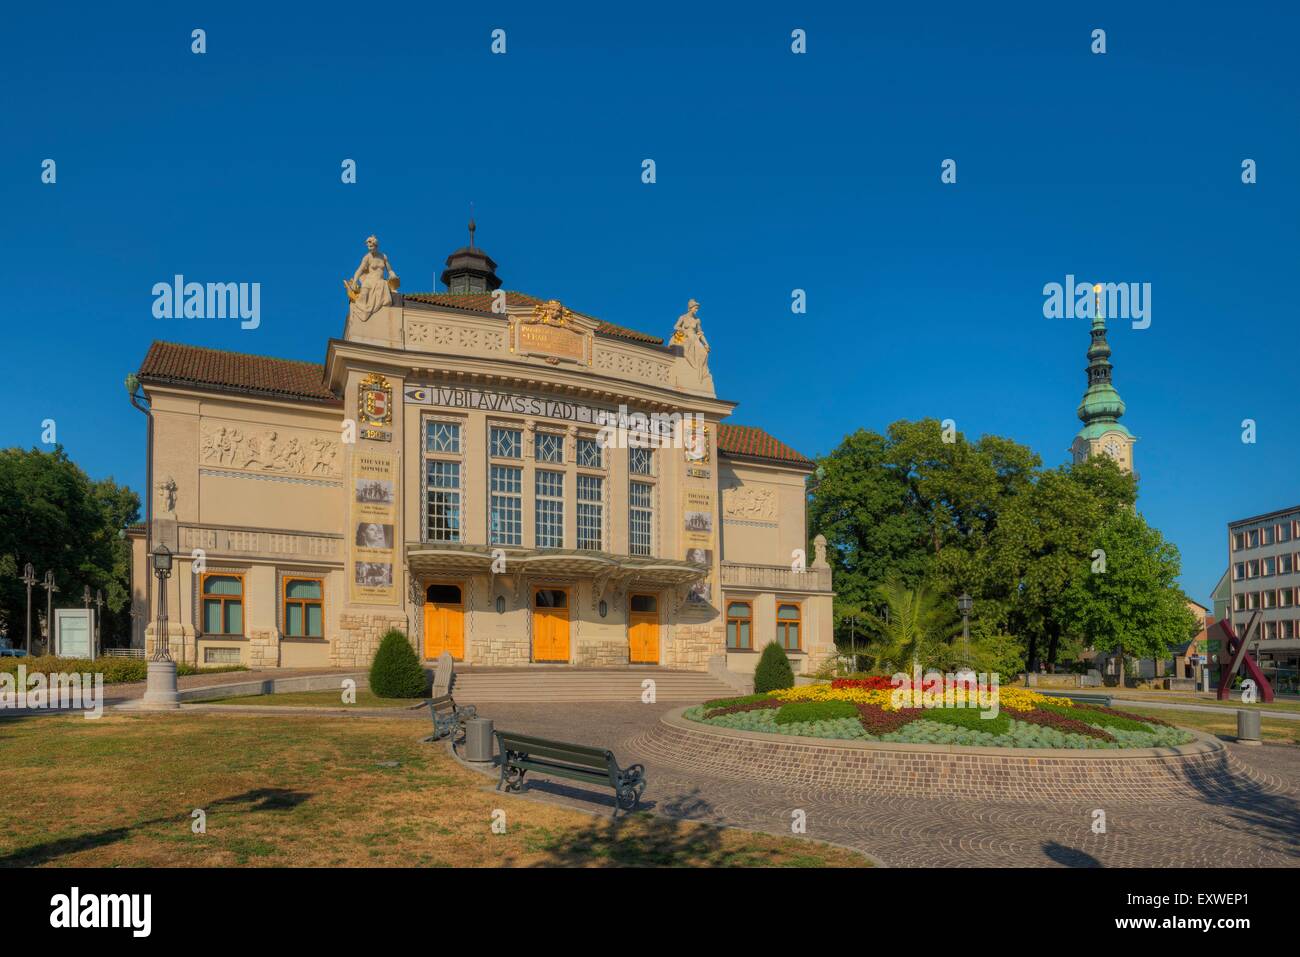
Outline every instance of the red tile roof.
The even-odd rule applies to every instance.
[[[456,309],[486,313],[493,313],[493,293],[438,293],[403,293],[404,300]],[[591,316],[586,316],[600,323],[597,329],[598,334],[649,344],[663,345],[662,338],[603,321]],[[507,306],[517,305],[528,306],[541,304],[544,300],[528,294],[516,291],[505,291]]]
[[[151,346],[137,374],[143,382],[170,383],[205,386],[273,397],[282,397],[334,404],[340,401],[325,384],[323,366],[315,363],[239,353],[156,340]]]
[[[756,427],[725,424],[719,424],[719,429],[717,442],[719,452],[724,455],[753,457],[783,462],[809,468],[813,467],[813,462],[766,432]]]

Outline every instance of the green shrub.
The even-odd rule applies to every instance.
[[[397,629],[390,629],[382,639],[371,666],[369,680],[370,690],[380,698],[413,698],[423,696],[427,687],[426,675],[411,644],[405,635]]]
[[[95,660],[74,658],[46,656],[0,659],[0,671],[15,675],[19,666],[23,666],[28,676],[39,673],[43,675],[80,673],[103,674],[105,684],[143,682],[147,680],[148,661],[140,658],[104,657]],[[199,667],[187,662],[182,663],[177,662],[177,675],[182,676],[249,670],[241,665]]]
[[[775,722],[782,725],[800,722],[811,722],[845,718],[858,718],[858,710],[854,702],[830,700],[828,701],[801,701],[789,702],[782,706],[775,716]]]
[[[1129,716],[1115,714],[1099,708],[1079,706],[1063,706],[1046,703],[1038,703],[1039,709],[1084,722],[1090,725],[1111,729],[1142,732],[1148,732],[1152,730],[1150,726]]]
[[[794,687],[794,674],[784,649],[775,642],[771,642],[764,648],[755,672],[754,681],[754,689],[756,693],[761,693]]]
[[[931,708],[923,710],[920,719],[959,727],[974,731],[981,731],[996,735],[1006,734],[1010,729],[1010,720],[1006,713],[1000,712],[991,718],[983,718],[981,710],[972,708]]]
[[[754,694],[744,696],[729,698],[713,699],[704,703],[703,708],[710,710],[731,707],[748,704],[766,699],[767,694]]]

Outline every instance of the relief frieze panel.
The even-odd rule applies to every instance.
[[[201,429],[200,460],[202,464],[227,469],[309,476],[342,477],[339,442],[307,431],[270,427],[233,426],[214,423],[204,423]]]
[[[775,520],[777,516],[777,498],[775,490],[758,486],[733,486],[722,490],[724,516],[729,518],[767,520]]]

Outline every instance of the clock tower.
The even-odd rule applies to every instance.
[[[1133,447],[1137,439],[1119,420],[1125,412],[1125,405],[1112,383],[1111,351],[1106,338],[1106,328],[1100,286],[1094,286],[1095,301],[1087,368],[1088,386],[1076,413],[1084,425],[1077,434],[1071,447],[1074,462],[1081,462],[1094,455],[1102,454],[1111,456],[1124,472],[1134,472]]]

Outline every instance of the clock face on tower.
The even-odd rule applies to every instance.
[[[1122,463],[1123,447],[1121,442],[1113,437],[1109,437],[1103,445],[1103,451],[1117,463]]]

